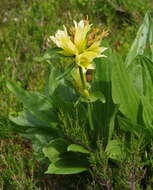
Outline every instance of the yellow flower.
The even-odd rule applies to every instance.
[[[75,56],[75,61],[77,65],[82,67],[83,71],[85,71],[88,69],[94,69],[94,67],[92,63],[95,58],[101,57],[105,57],[102,53],[107,49],[105,48],[100,46],[101,41],[104,37],[108,35],[108,33],[99,29],[93,29],[93,31],[89,31],[91,30],[91,24],[89,24],[88,20],[81,20],[78,24],[75,20],[74,23],[74,27],[70,27],[69,35],[66,28],[64,25],[64,30],[58,30],[55,36],[50,36],[50,38],[57,46],[58,47],[62,49],[62,50],[58,52],[67,56]]]
[[[69,35],[68,35],[66,27],[64,25],[64,31],[62,30],[58,30],[56,34],[54,35],[56,36],[50,36],[50,38],[57,46],[58,47],[63,49],[64,50],[59,52],[67,56],[72,56],[77,54],[78,52],[77,48],[76,47],[72,41],[71,40]]]
[[[88,69],[94,69],[93,61],[95,58],[102,57],[107,57],[102,53],[108,48],[101,47],[101,40],[108,35],[108,33],[98,28],[92,29],[91,31],[91,24],[89,24],[88,20],[81,20],[81,21],[77,23],[78,22],[74,21],[74,26],[69,28],[69,32],[64,25],[64,30],[58,30],[55,35],[56,36],[50,36],[50,38],[61,50],[58,52],[66,56],[74,56],[75,62],[77,66],[76,68],[71,71],[71,75],[73,78],[75,82],[75,84],[80,93],[85,97],[90,98],[90,94],[88,90],[90,86],[91,85],[86,82],[88,82],[86,74]]]

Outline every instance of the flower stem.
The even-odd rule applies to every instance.
[[[82,68],[79,66],[79,71],[82,84],[83,89],[86,89],[86,82],[84,77]]]
[[[94,127],[92,115],[92,104],[90,103],[88,103],[88,114],[89,124],[91,131],[94,131]]]

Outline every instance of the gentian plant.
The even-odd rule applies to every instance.
[[[68,29],[64,26],[64,30],[58,30],[55,35],[49,37],[48,43],[53,42],[57,46],[51,49],[43,56],[36,59],[43,62],[47,60],[50,64],[50,72],[44,94],[26,91],[16,84],[8,81],[7,86],[23,104],[24,108],[17,118],[10,116],[11,120],[20,126],[24,126],[25,131],[20,134],[32,140],[34,151],[38,160],[45,160],[48,167],[47,174],[73,174],[88,171],[100,187],[110,189],[132,189],[144,186],[145,187],[151,178],[152,153],[153,121],[153,106],[152,102],[153,94],[153,23],[148,13],[147,13],[128,54],[124,59],[110,48],[101,46],[103,38],[109,33],[99,28],[93,28],[88,20],[82,20],[78,23],[74,20],[74,25]],[[103,53],[107,48],[107,52]],[[146,180],[143,185],[144,178]]]

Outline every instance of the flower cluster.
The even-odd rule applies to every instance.
[[[93,69],[94,68],[92,63],[93,59],[97,58],[98,57],[102,57],[106,56],[102,54],[107,48],[99,46],[101,45],[101,40],[108,35],[108,33],[97,28],[93,29],[90,27],[93,25],[89,24],[89,20],[81,20],[78,24],[75,20],[74,22],[74,26],[69,29],[69,32],[65,26],[63,26],[64,30],[58,30],[55,35],[56,36],[50,36],[50,39],[62,50],[58,53],[60,53],[66,56],[75,56],[75,60],[76,64],[82,68],[84,72],[85,71],[89,69]]]

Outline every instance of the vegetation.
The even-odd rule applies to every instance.
[[[153,131],[152,120],[152,108],[153,72],[152,63],[153,59],[152,40],[153,22],[147,13],[136,37],[136,32],[146,11],[152,9],[150,0],[146,2],[128,0],[124,2],[115,0],[111,1],[87,0],[78,1],[69,0],[66,4],[61,1],[48,0],[40,1],[36,0],[26,1],[4,1],[0,2],[1,7],[0,20],[1,25],[0,32],[0,86],[1,90],[0,125],[0,135],[1,139],[0,154],[0,189],[52,189],[56,190],[71,189],[98,189],[152,189],[153,183],[152,153],[153,149],[152,138]],[[109,37],[101,43],[109,48],[106,52],[107,58],[98,58],[94,60],[96,69],[91,82],[87,82],[87,88],[91,96],[87,97],[73,84],[71,74],[77,67],[73,63],[73,58],[61,56],[57,53],[57,49],[48,49],[54,46],[49,44],[47,38],[56,32],[65,23],[68,27],[72,21],[86,18],[86,14],[94,24],[109,31]],[[78,173],[71,177],[67,175],[49,175],[53,174],[73,174]],[[19,101],[11,94],[10,90],[16,95]],[[6,87],[6,81],[11,81],[7,84],[9,91]],[[12,122],[7,119],[9,114]],[[36,91],[40,93],[29,92],[29,91]],[[45,93],[43,90],[45,85]],[[46,170],[48,174],[44,174]]]

